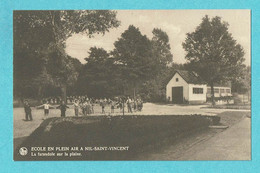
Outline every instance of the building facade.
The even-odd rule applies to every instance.
[[[179,71],[175,71],[173,75],[170,79],[166,86],[166,98],[168,102],[171,102],[177,104],[199,104],[204,103],[211,98],[211,89],[207,84],[207,83],[202,80],[202,78],[195,73],[181,70],[177,70]],[[215,98],[225,98],[228,96],[232,96],[231,91],[231,87],[229,86],[215,86],[214,89],[214,94]],[[227,103],[225,102],[220,99],[219,103]]]
[[[192,72],[177,70],[169,81],[166,87],[166,99],[170,102],[177,103],[175,104],[179,104],[190,103],[188,104],[197,103],[202,103],[206,102],[207,84],[196,74]]]

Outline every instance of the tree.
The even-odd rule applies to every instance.
[[[251,92],[251,67],[249,66],[245,67],[247,68],[242,69],[243,71],[242,70],[242,75],[240,77],[233,80],[232,81],[232,91],[240,94],[248,94],[248,97],[251,97],[249,96]]]
[[[111,97],[116,95],[120,95],[121,87],[120,82],[117,81],[120,80],[120,74],[116,73],[118,72],[116,64],[114,64],[114,59],[110,56],[108,52],[102,48],[92,47],[91,47],[89,52],[89,56],[85,59],[87,62],[84,66],[79,78],[78,84],[77,86],[81,94],[86,94],[91,97],[99,97],[97,98],[106,97]]]
[[[84,59],[88,62],[86,63],[89,63],[103,62],[106,61],[109,57],[109,53],[105,50],[103,48],[91,47],[89,52],[89,56],[86,58]]]
[[[153,69],[156,73],[157,74],[153,76],[153,78],[143,83],[142,86],[141,90],[143,95],[143,98],[146,98],[146,100],[158,102],[159,101],[164,101],[165,99],[165,81],[164,83],[165,78],[167,78],[169,70],[168,66],[172,65],[173,61],[173,55],[171,54],[171,50],[169,42],[169,38],[166,32],[165,32],[160,29],[156,28],[152,30],[153,36],[151,41],[152,45],[152,55],[154,58],[154,62],[156,65]]]
[[[202,20],[201,24],[197,27],[195,31],[191,33],[187,33],[186,41],[183,43],[183,47],[187,53],[185,58],[187,59],[189,63],[190,69],[196,72],[211,86],[212,102],[214,105],[214,84],[220,82],[234,79],[240,77],[242,72],[241,69],[245,68],[244,61],[244,52],[242,46],[239,44],[237,42],[228,31],[228,22],[222,22],[220,17],[216,16],[211,19],[206,15]]]
[[[166,64],[167,65],[171,63],[172,63],[173,57],[172,53],[171,55],[171,50],[169,42],[169,38],[166,32],[165,32],[160,29],[156,28],[151,32],[153,33],[152,44],[152,50],[153,55],[157,60],[159,70],[163,69],[161,68],[166,68]]]
[[[85,82],[86,89],[89,96],[101,97],[107,94],[108,81],[109,77],[109,69],[113,63],[109,63],[108,59],[109,57],[109,53],[108,55],[107,51],[102,48],[91,47],[89,53],[89,57],[84,59],[88,62],[84,65],[83,76],[83,82]]]
[[[134,92],[134,98],[136,94],[136,88],[139,84],[139,83],[147,80],[151,78],[155,73],[154,67],[157,65],[152,54],[152,45],[150,40],[144,35],[142,35],[138,28],[132,25],[131,24],[128,28],[114,44],[115,48],[111,54],[115,58],[115,62],[117,65],[119,74],[122,74],[121,80],[125,87],[133,88]]]
[[[14,77],[16,78],[23,75],[22,73],[16,73],[16,69],[19,69],[19,62],[18,60],[25,47],[29,52],[33,52],[35,56],[40,57],[40,73],[53,72],[51,82],[55,84],[61,88],[64,101],[66,97],[66,89],[69,81],[75,81],[77,75],[70,58],[67,55],[64,50],[65,46],[65,42],[72,34],[79,33],[83,33],[91,37],[95,34],[103,33],[103,34],[113,27],[118,27],[120,23],[116,18],[116,12],[107,10],[63,10],[59,11],[15,11],[14,14],[14,59],[16,67],[14,69],[15,73]],[[54,69],[48,68],[51,63]]]

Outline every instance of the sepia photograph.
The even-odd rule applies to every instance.
[[[208,160],[251,160],[251,10],[219,10],[186,10],[13,10],[13,160],[18,161],[76,160],[108,160],[165,161]]]

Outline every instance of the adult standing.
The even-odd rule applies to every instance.
[[[31,112],[31,108],[27,100],[26,99],[24,103],[25,117],[25,121],[32,121],[33,120]]]
[[[61,103],[57,108],[59,108],[61,111],[61,117],[65,117],[66,115],[66,108],[69,108],[65,103],[63,100]]]

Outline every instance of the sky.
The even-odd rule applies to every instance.
[[[114,50],[114,42],[118,40],[123,32],[128,29],[129,25],[133,25],[139,28],[142,34],[151,39],[152,37],[152,30],[155,28],[160,28],[168,34],[171,51],[173,55],[173,62],[181,64],[186,62],[185,57],[186,53],[181,44],[185,41],[186,33],[194,32],[196,28],[201,22],[203,17],[207,15],[211,18],[217,16],[221,17],[223,21],[227,22],[229,25],[229,31],[237,42],[242,45],[245,53],[245,64],[250,66],[251,60],[251,17],[250,10],[117,10],[117,18],[122,24],[117,28],[112,29],[104,35],[94,35],[94,38],[89,38],[88,36],[80,34],[75,34],[66,40],[66,51],[68,55],[78,59],[83,63],[85,63],[84,58],[88,57],[89,48],[94,46],[103,48],[108,51]]]

